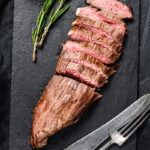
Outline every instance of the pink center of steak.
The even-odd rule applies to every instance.
[[[107,79],[108,79],[108,76],[102,72],[104,71],[100,70],[102,69],[97,67],[93,64],[90,64],[84,61],[75,59],[66,59],[68,60],[75,63],[80,64],[84,66],[88,67],[96,71],[97,72],[98,72]]]
[[[83,75],[78,72],[77,72],[73,70],[69,69],[64,71],[63,70],[63,74],[65,71],[65,74],[68,74],[77,78],[85,83],[86,83],[94,87],[99,87],[98,83],[96,82],[94,81],[96,80],[94,80],[89,77]]]
[[[98,82],[97,82],[93,79],[90,78],[92,77],[88,77],[84,75],[82,75],[78,72],[71,70],[67,70],[66,72],[71,75],[72,75],[77,78],[86,83],[92,86],[92,87],[96,87],[99,88],[103,86],[104,85],[102,82],[102,85],[99,85]]]
[[[116,22],[112,20],[105,17],[99,13],[98,13],[97,9],[94,8],[90,6],[89,6],[82,8],[78,8],[76,12],[76,15],[80,17],[84,17],[98,21],[106,22],[106,23],[110,24],[116,28],[117,30],[121,30],[124,34],[126,30],[124,23]]]
[[[123,31],[119,31],[117,30],[112,26],[104,22],[101,22],[93,20],[88,18],[78,17],[72,24],[72,26],[81,26],[90,30],[92,30],[92,32],[96,32],[100,34],[100,32],[108,38],[112,39],[119,43],[119,42],[121,43],[123,39],[124,35],[125,34],[121,32]],[[96,29],[98,30],[93,30],[93,28]]]
[[[71,39],[82,41],[95,43],[101,45],[101,46],[110,50],[112,49],[107,45],[104,43],[103,42],[92,39],[90,36],[87,36],[83,33],[77,30],[75,31],[70,30],[73,31],[68,33],[68,34]]]
[[[99,34],[99,35],[107,38],[113,40],[117,41],[115,42],[121,45],[122,43],[121,42],[116,40],[116,39],[111,36],[106,32],[97,28],[87,25],[83,24],[79,24],[79,26],[83,27],[87,30],[89,30],[93,32],[94,33]]]
[[[81,52],[85,54],[87,54],[93,56],[93,57],[98,59],[105,64],[111,64],[115,62],[115,60],[119,57],[114,58],[116,59],[111,59],[111,55],[112,55],[110,51],[110,57],[109,55],[107,56],[106,54],[106,56],[103,54],[102,53],[100,50],[94,49],[94,45],[93,48],[86,47],[81,44],[77,42],[71,41],[70,40],[68,41],[63,45],[63,49],[65,50],[74,51]],[[99,49],[103,49],[102,47]],[[96,48],[96,45],[95,46]]]
[[[111,12],[115,15],[116,15],[121,18],[133,18],[130,8],[125,5],[122,3],[116,0],[87,0],[87,3],[89,3],[98,8],[102,8],[100,9]]]
[[[106,78],[105,78],[99,73],[89,68],[73,62],[71,62],[65,59],[59,59],[56,69],[56,72],[60,74],[68,75],[79,79],[80,81],[88,84],[94,87],[100,88],[101,87],[106,83],[108,82]]]
[[[68,33],[68,35],[71,39],[79,41],[83,41],[88,42],[95,43],[109,50],[114,52],[116,54],[120,54],[122,48],[120,44],[116,43],[117,42],[111,39],[109,39],[103,36],[103,37],[96,33],[94,33],[81,27],[75,27],[71,29]]]
[[[72,62],[83,65],[84,66],[88,67],[95,71],[100,73],[101,75],[107,79],[108,79],[108,77],[116,72],[116,70],[114,70],[114,67],[108,67],[103,64],[97,59],[87,54],[81,53],[82,52],[68,51],[63,51],[61,55],[60,54],[60,58],[64,58],[69,61]]]

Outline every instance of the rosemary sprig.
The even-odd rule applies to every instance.
[[[32,60],[35,61],[36,59],[36,54],[37,48],[42,46],[45,38],[52,24],[66,11],[67,11],[70,6],[71,5],[68,5],[64,8],[62,8],[66,0],[58,0],[58,3],[56,8],[54,12],[54,10],[53,7],[50,13],[48,21],[47,21],[48,13],[49,13],[52,3],[53,5],[54,0],[46,0],[44,3],[44,4],[41,11],[40,11],[37,21],[37,26],[36,30],[32,29],[32,37],[34,50],[33,48],[33,55]],[[46,20],[47,22],[46,24]]]
[[[61,8],[63,5],[65,1],[66,0],[59,0],[58,5],[55,11],[54,12],[53,8],[50,14],[49,20],[47,26],[46,26],[42,35],[42,37],[40,41],[38,46],[41,47],[43,44],[45,38],[49,30],[49,29],[51,26],[56,20],[58,18],[68,9],[71,5],[66,6],[65,8]]]
[[[38,46],[38,42],[42,39],[40,39],[42,35],[42,33],[44,29],[44,28],[47,18],[48,13],[50,8],[54,1],[55,0],[46,0],[43,5],[42,9],[39,14],[37,19],[36,26],[37,24],[37,29],[36,27],[35,31],[33,27],[32,32],[33,48],[33,56],[32,58],[34,62],[36,58],[36,51]]]

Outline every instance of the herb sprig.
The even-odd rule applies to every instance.
[[[66,0],[58,0],[58,3],[56,8],[55,11],[53,7],[52,10],[51,7],[54,1],[55,0],[46,0],[43,5],[42,9],[39,14],[37,19],[36,26],[37,26],[35,30],[33,27],[32,32],[33,49],[33,53],[32,60],[35,61],[36,59],[36,54],[37,48],[42,46],[45,38],[52,24],[65,12],[66,12],[71,5],[70,4],[68,5],[64,8],[62,8]],[[49,18],[47,22],[47,20],[49,12],[50,12]],[[49,10],[51,9],[51,11]]]

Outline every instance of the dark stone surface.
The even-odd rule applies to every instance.
[[[36,65],[32,61],[32,49],[31,29],[36,20],[36,18],[41,6],[40,7],[36,1],[26,0],[15,0],[14,25],[13,46],[12,69],[11,102],[10,127],[10,150],[19,150],[23,148],[25,150],[30,150],[31,148],[29,144],[30,130],[33,109],[36,105],[37,101],[46,85],[53,75],[55,67],[57,55],[60,50],[61,43],[67,39],[67,32],[71,27],[71,23],[75,17],[75,12],[77,7],[85,6],[84,1],[79,0],[71,1],[72,6],[66,14],[55,23],[49,33],[43,49],[38,51],[38,60]],[[130,0],[125,2],[133,7],[134,19],[127,22],[129,33],[125,40],[123,55],[119,61],[121,65],[115,75],[110,79],[108,84],[102,89],[103,98],[95,102],[84,114],[81,120],[74,125],[62,130],[55,135],[49,138],[48,144],[44,149],[60,150],[64,148],[105,123],[115,116],[137,99],[138,64],[139,28],[139,0]],[[124,150],[135,150],[136,146],[136,139],[134,135],[121,149]],[[120,148],[114,146],[112,149],[116,150]]]
[[[141,96],[147,93],[150,93],[150,0],[143,0],[141,4],[141,31],[140,36],[141,34],[140,47],[139,64],[139,96]],[[150,127],[150,117],[147,122],[142,126],[138,133],[137,144],[137,149],[139,150],[144,149],[149,150],[150,148]]]
[[[127,125],[128,125],[132,122],[133,123],[135,123],[135,117],[142,115],[141,112],[143,109],[150,105],[150,94],[146,94],[148,95],[145,95],[136,101],[128,107],[122,112],[114,118],[102,126],[98,128],[92,132],[85,136],[81,139],[74,143],[70,146],[65,149],[66,150],[82,150],[80,149],[87,150],[100,150],[100,148],[104,149],[104,146],[106,150],[106,148],[109,144],[107,143],[110,137],[110,134],[115,135],[113,134],[117,133],[117,129],[120,133],[120,129],[127,128],[126,124]],[[125,135],[125,137],[127,136],[129,135]],[[116,142],[118,142],[119,138]],[[130,127],[129,125],[128,127]],[[109,134],[108,132],[109,130]],[[111,146],[113,146],[112,144]]]
[[[116,97],[117,100],[114,100],[114,96],[111,96],[117,93],[124,84],[132,84],[134,76],[130,79],[131,83],[129,82],[122,82],[120,79],[120,86],[116,85],[114,86],[115,83],[119,78],[124,79],[120,75],[121,72],[128,75],[129,70],[123,70],[119,67],[119,73],[118,73],[110,79],[110,81],[103,90],[104,98],[100,101],[95,102],[91,107],[84,115],[79,123],[60,132],[56,135],[50,138],[49,146],[50,144],[53,150],[55,150],[58,144],[58,148],[64,141],[63,140],[64,138],[67,142],[69,136],[69,140],[66,145],[70,144],[80,137],[93,130],[110,119],[126,107],[131,103],[130,98],[133,98],[133,101],[135,100],[136,96],[134,98],[129,94],[132,92],[126,92],[121,96]],[[0,67],[0,150],[8,150],[9,125],[10,95],[10,87],[11,65],[12,34],[13,20],[13,0],[0,0],[0,45],[0,54],[2,58],[0,61],[1,66]],[[37,67],[35,71],[35,67],[32,72],[30,65],[27,75],[32,74],[27,82],[32,85],[34,83],[35,87],[32,87],[35,91],[29,99],[27,98],[28,103],[32,109],[28,109],[22,102],[15,107],[20,107],[27,112],[29,111],[31,120],[32,110],[36,103],[39,96],[53,73],[56,61],[56,57],[57,53],[61,50],[60,45],[61,42],[64,41],[63,37],[68,38],[67,37],[66,34],[68,30],[71,26],[71,23],[75,16],[72,15],[75,14],[75,8],[73,11],[71,7],[71,18],[71,20],[68,16],[67,20],[68,24],[68,28],[63,31],[61,31],[62,37],[57,36],[59,41],[56,42],[59,44],[53,44],[53,46],[49,46],[56,40],[52,40],[51,34],[59,31],[58,26],[59,24],[64,25],[63,21],[60,21],[53,26],[54,30],[49,33],[48,38],[45,45],[43,50],[38,53],[38,63],[35,65],[31,63],[32,48],[27,45],[28,53],[31,53],[27,56],[22,56],[25,52],[20,56],[20,65],[27,66],[28,64],[23,63],[25,58],[22,57],[27,57],[25,62],[31,62],[29,63]],[[148,49],[140,50],[139,65],[139,91],[138,95],[141,96],[148,92],[149,92],[149,84],[150,80],[148,78],[150,74],[149,62],[150,54]],[[150,150],[150,145],[149,141],[150,139],[150,120],[141,127],[138,133],[137,150]],[[143,33],[148,5],[150,4],[150,0],[142,0],[141,3],[140,18],[141,36]],[[25,122],[25,126],[27,125],[27,131],[22,131],[25,129],[21,128],[20,133],[24,137],[25,133],[30,134],[30,124]],[[29,18],[28,22],[26,22],[26,25],[32,23],[32,25],[26,30],[30,33],[31,26],[35,23],[36,17]],[[126,48],[120,62],[122,67],[122,61],[125,63],[127,55]],[[40,8],[37,10],[30,10],[30,15],[34,14],[35,17],[38,13]],[[36,5],[36,9],[38,6],[37,1],[29,0],[25,0],[29,3]],[[25,111],[24,116],[20,115],[18,117],[27,119]],[[17,142],[28,142],[28,140],[21,139]],[[126,147],[130,142],[132,144],[134,137],[124,146]],[[15,126],[18,128],[20,124],[19,119]],[[27,150],[23,147],[24,143],[19,150]],[[29,77],[24,73],[25,80]],[[129,48],[130,51],[136,50],[134,48]],[[96,112],[101,109],[102,114]],[[22,5],[22,11],[25,12],[25,9]],[[96,125],[91,123],[91,121],[95,121]],[[57,143],[61,138],[63,142]],[[134,1],[132,5],[134,6],[137,1]],[[119,101],[121,106],[116,105]],[[132,149],[129,144],[128,150]],[[132,62],[132,56],[128,59],[131,59],[130,62]],[[114,92],[110,92],[111,89],[114,89]],[[79,2],[76,6],[81,6]],[[26,88],[26,92],[31,89]],[[110,95],[112,98],[107,99]],[[130,67],[130,63],[126,64]],[[36,77],[36,81],[32,81]],[[46,59],[48,56],[50,60]],[[103,103],[106,101],[107,105]],[[20,144],[18,143],[15,145],[17,146]],[[22,76],[18,79],[21,80]],[[29,16],[25,16],[26,19]],[[30,40],[30,46],[31,44],[31,39]],[[25,93],[26,97],[28,94]],[[117,150],[116,146],[114,149]],[[148,45],[150,43],[147,41]],[[46,71],[47,73],[43,75]],[[29,38],[31,38],[30,34]],[[36,71],[36,75],[34,72]],[[71,130],[75,130],[74,132]],[[75,132],[79,132],[75,134]],[[22,0],[15,0],[20,1]],[[132,27],[132,21],[131,24]],[[20,28],[17,29],[20,30]],[[21,95],[21,93],[18,94]],[[83,127],[80,126],[83,125]]]
[[[0,150],[8,150],[9,125],[10,99],[10,89],[11,71],[11,57],[12,43],[13,25],[13,0],[0,0]]]

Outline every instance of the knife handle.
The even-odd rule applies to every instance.
[[[100,150],[105,150],[111,146],[113,144],[114,144],[113,140],[109,140],[104,146],[99,149]]]

